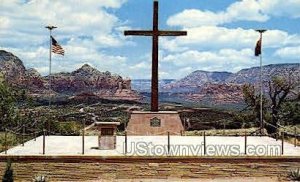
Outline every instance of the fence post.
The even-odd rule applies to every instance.
[[[36,141],[37,135],[37,123],[35,123],[34,130],[34,141]]]
[[[125,131],[125,154],[127,154],[127,131]]]
[[[45,154],[45,139],[46,131],[47,130],[43,129],[43,154]]]
[[[168,134],[168,156],[170,153],[170,132],[166,133]]]
[[[82,153],[84,156],[85,150],[85,119],[83,122],[82,136]]]
[[[245,155],[247,155],[247,131],[245,131],[245,146],[244,151],[245,149]]]
[[[4,139],[5,145],[5,154],[7,154],[8,147],[7,140],[7,129],[5,127],[5,141]]]
[[[225,136],[225,131],[226,125],[224,120],[223,127],[223,136]]]
[[[50,121],[48,119],[47,125],[48,123],[48,127],[47,134],[49,137],[50,133]]]
[[[282,156],[284,153],[284,132],[280,132],[282,133],[282,139],[281,152]]]
[[[204,155],[206,155],[206,133],[204,131],[203,135],[203,139],[204,151]]]
[[[294,146],[297,147],[297,128],[295,126],[294,131],[295,136],[294,141]]]
[[[25,129],[25,125],[23,123],[22,128],[22,146],[24,146],[24,141]]]

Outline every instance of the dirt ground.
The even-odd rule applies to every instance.
[[[127,179],[123,179],[115,180],[115,182],[233,182],[231,181],[238,182],[278,182],[287,181],[276,178],[268,177],[233,177],[231,178],[220,178],[202,179],[179,179],[175,178],[165,179],[133,179],[131,180]],[[99,182],[109,182],[104,180]]]

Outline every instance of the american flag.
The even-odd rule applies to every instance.
[[[255,49],[255,56],[259,56],[261,53],[261,42],[262,42],[261,38],[257,41]]]
[[[52,36],[51,35],[52,47],[52,52],[57,54],[64,55],[64,50]]]

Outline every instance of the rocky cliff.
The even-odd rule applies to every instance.
[[[209,103],[209,105],[213,105],[232,104],[238,104],[242,102],[243,100],[242,86],[237,84],[219,83],[207,83],[202,86],[197,88],[199,89],[189,93],[187,92],[178,94],[174,94],[180,97],[190,101],[195,102]]]
[[[87,64],[85,64],[80,68],[70,73],[66,72],[58,73],[51,75],[51,92],[55,95],[60,95],[60,94],[72,96],[81,95],[84,93],[93,94],[100,98],[118,99],[125,100],[139,100],[140,98],[137,92],[131,90],[131,79],[124,79],[118,75],[114,75],[109,72],[101,72]],[[39,72],[32,68],[26,70],[21,60],[11,53],[1,50],[0,51],[0,73],[3,75],[6,82],[15,87],[28,90],[30,94],[39,97],[46,97],[49,92],[49,76],[42,77]]]
[[[61,73],[53,74],[51,78],[52,80],[52,89],[57,92],[62,93],[70,93],[79,92],[92,91],[92,92],[101,90],[106,89],[112,90],[114,91],[118,89],[130,89],[130,85],[126,85],[126,84],[120,75],[113,75],[109,72],[101,72],[87,64],[85,64],[80,68],[70,73]]]
[[[22,62],[19,58],[15,56],[11,53],[7,52],[3,50],[0,50],[0,70],[1,74],[5,77],[5,80],[13,85],[18,85],[20,82],[21,84],[23,79],[24,81],[26,70]]]

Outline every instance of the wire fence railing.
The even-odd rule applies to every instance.
[[[17,127],[9,129],[5,129],[4,134],[1,139],[2,152],[7,155],[7,151],[12,147],[16,145],[20,145],[23,147],[25,142],[31,140],[36,141],[37,138],[40,137],[42,138],[42,154],[45,155],[46,153],[46,136],[65,136],[59,131],[49,131],[46,129],[40,129],[36,127],[32,128],[26,128],[27,125],[22,125],[21,127]],[[294,134],[290,131],[285,131],[283,130],[279,132],[272,134],[265,134],[259,136],[266,136],[274,138],[281,141],[282,155],[284,151],[284,143],[287,137],[294,138],[294,147],[298,146],[300,136],[298,132],[300,128],[294,127]],[[85,152],[86,144],[85,145],[86,129],[84,124],[81,129],[76,129],[72,132],[68,132],[68,135],[73,136],[82,136],[81,144],[82,150],[81,152],[84,156]],[[154,135],[162,135],[167,136],[166,139],[168,147],[168,150],[170,150],[170,139],[173,135],[185,137],[190,135],[187,135],[187,131],[183,130],[179,132],[169,131],[164,131],[155,133]],[[244,134],[238,133],[240,134],[235,136],[244,137],[244,146],[246,151],[248,144],[248,137],[253,136],[257,136],[256,134],[249,132],[245,129]],[[127,152],[128,136],[136,135],[137,133],[130,131],[125,131],[120,135],[124,137],[125,155]],[[202,131],[200,135],[198,135],[202,137],[204,148],[204,155],[206,154],[207,138],[209,136],[214,136],[206,131]],[[221,136],[230,136],[225,134]],[[247,153],[244,154],[247,155]]]

